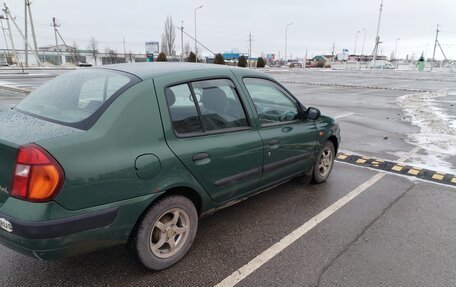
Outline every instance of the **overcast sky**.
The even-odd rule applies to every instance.
[[[364,34],[363,28],[367,31],[364,52],[371,54],[374,44],[380,0],[268,0],[256,1],[234,0],[226,1],[204,0],[167,0],[163,1],[145,0],[120,1],[116,0],[67,0],[63,1],[49,0],[32,0],[32,9],[39,46],[55,44],[53,31],[50,24],[54,15],[61,25],[60,31],[67,44],[77,42],[80,48],[87,48],[88,39],[92,36],[99,41],[99,50],[103,51],[107,47],[123,52],[122,38],[125,34],[127,51],[145,53],[144,41],[160,41],[166,17],[170,15],[178,27],[184,20],[184,30],[194,35],[194,9],[200,5],[205,6],[197,12],[197,25],[198,39],[213,51],[222,52],[236,49],[242,52],[248,52],[248,34],[252,33],[252,51],[254,56],[263,53],[284,53],[286,24],[293,22],[288,31],[288,54],[302,57],[308,49],[308,56],[330,53],[334,40],[337,54],[345,47],[352,53],[355,47],[355,35],[358,30],[357,53],[361,52],[363,44]],[[414,53],[418,56],[425,51],[427,57],[432,57],[435,36],[436,24],[442,24],[439,38],[445,54],[456,59],[456,0],[384,0],[382,20],[380,32],[383,54],[389,55],[394,51],[396,39],[401,38],[398,42],[398,55],[403,57]],[[22,30],[24,26],[24,5],[22,0],[5,0]],[[17,46],[24,48],[17,31],[13,28]],[[180,53],[180,32],[176,31],[176,51]],[[189,42],[193,48],[193,41],[185,36],[184,42]],[[435,57],[443,58],[439,50]],[[4,41],[0,41],[0,47],[5,47]]]

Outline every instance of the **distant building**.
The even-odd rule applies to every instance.
[[[48,46],[39,47],[38,56],[44,66],[57,66],[61,65],[66,66],[74,66],[82,64],[80,63],[85,63],[93,65],[104,65],[106,64],[144,62],[146,61],[146,54],[127,53],[125,56],[123,53],[98,53],[95,60],[90,50],[77,50],[72,46],[58,45],[58,52],[55,45],[50,45]],[[4,62],[12,65],[16,64],[21,65],[25,65],[25,51],[22,49],[16,49],[17,60],[15,59],[11,49],[0,49],[0,62]],[[29,66],[38,66],[34,52],[29,50],[28,55]],[[168,61],[177,61],[178,57],[168,57]]]
[[[234,60],[238,61],[241,56],[248,57],[248,53],[232,52],[227,52],[223,53],[224,60]]]
[[[321,55],[316,55],[318,56],[314,56],[310,61],[310,67],[325,67],[328,60],[325,56]]]
[[[66,52],[71,52],[75,51],[75,47],[65,45],[61,44],[57,46],[53,45],[50,45],[39,47],[39,51],[53,52],[57,51]]]

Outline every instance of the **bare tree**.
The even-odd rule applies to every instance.
[[[110,49],[109,48],[108,53],[110,61],[111,64],[115,64],[117,63],[117,59],[118,55],[117,51]]]
[[[117,62],[117,51],[110,48],[106,47],[104,51],[105,54],[109,56],[108,57],[109,64],[116,64]]]
[[[130,63],[132,63],[134,58],[134,55],[132,51],[129,51],[127,55],[127,57]]]
[[[88,49],[90,52],[95,61],[95,65],[97,65],[97,56],[99,52],[98,51],[98,43],[93,36],[92,36],[89,41]]]
[[[189,42],[186,42],[184,48],[185,59],[186,58],[188,58],[191,51],[190,49],[190,45]]]
[[[74,64],[78,65],[81,59],[81,57],[80,52],[78,48],[78,44],[75,42],[74,41],[72,45],[73,49],[72,48],[70,52],[74,63]]]
[[[164,53],[168,56],[172,55],[173,51],[175,48],[175,36],[176,36],[175,32],[175,28],[171,15],[166,18],[164,31],[162,37],[161,49],[163,53]]]

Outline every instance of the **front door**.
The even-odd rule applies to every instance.
[[[251,123],[253,119],[249,118],[246,106],[240,99],[233,81],[228,78],[197,81],[172,86],[163,89],[172,131],[167,133],[167,142],[170,148],[185,165],[216,202],[223,202],[251,191],[259,187],[263,157],[263,145],[258,131],[252,128]],[[161,92],[157,91],[159,98]]]
[[[264,146],[264,158],[263,173],[261,184],[263,186],[279,182],[292,176],[307,170],[313,166],[317,140],[317,129],[313,120],[303,120],[299,110],[297,101],[285,90],[274,82],[266,79],[254,78],[244,78],[243,80],[249,94],[254,104],[261,125],[260,132]]]

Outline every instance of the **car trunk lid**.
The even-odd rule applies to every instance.
[[[21,146],[30,143],[35,143],[47,139],[64,136],[83,131],[73,128],[60,125],[46,121],[12,110],[0,110],[0,208],[10,195],[13,175],[18,149]]]

